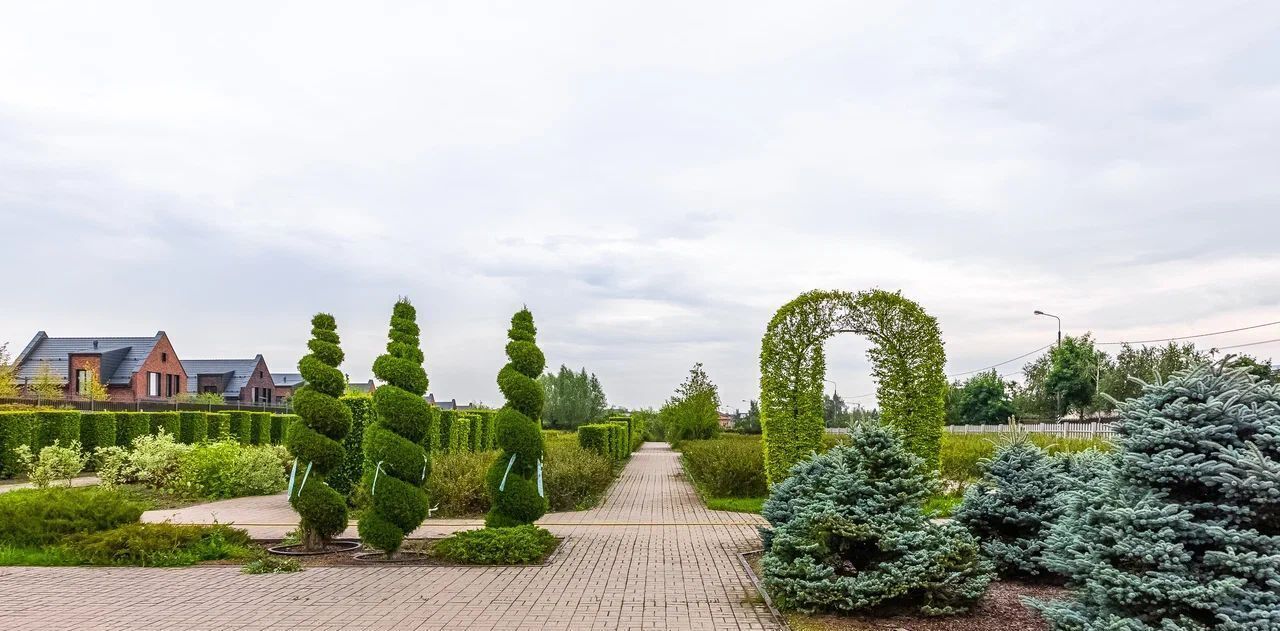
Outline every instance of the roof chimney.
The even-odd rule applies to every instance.
[[[93,347],[95,350],[98,349],[99,345],[99,341],[95,340],[93,342]]]

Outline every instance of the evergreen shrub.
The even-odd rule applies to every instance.
[[[13,449],[20,445],[36,446],[39,433],[39,421],[35,412],[0,412],[0,477],[12,477],[20,472],[20,465]]]
[[[363,443],[364,428],[372,421],[372,397],[366,394],[347,394],[339,400],[350,409],[352,417],[351,427],[343,441],[344,457],[341,464],[330,473],[327,479],[328,484],[337,492],[347,498],[349,505],[354,501],[354,491],[357,487],[364,473],[365,464],[364,460]]]
[[[473,415],[468,415],[469,435],[470,440],[469,445],[469,450],[473,452],[483,451],[484,432],[483,421],[481,417]]]
[[[436,543],[431,551],[434,556],[456,563],[479,565],[512,565],[541,563],[558,546],[558,540],[547,530],[531,525],[522,525],[513,527],[495,527],[459,532]]]
[[[253,436],[253,426],[251,412],[247,411],[236,410],[225,412],[229,417],[228,424],[228,436],[236,440],[243,445],[247,445],[252,444]]]
[[[761,512],[772,527],[761,531],[767,549],[763,559],[764,583],[780,607],[802,611],[848,613],[885,606],[915,607],[928,616],[963,612],[983,594],[991,578],[991,563],[982,558],[977,542],[961,526],[931,524],[922,509],[923,501],[937,490],[938,482],[922,459],[907,451],[895,430],[878,424],[860,424],[852,429],[849,445],[835,448],[794,465],[789,476],[774,486]]]
[[[600,455],[613,460],[613,455],[611,447],[611,430],[609,424],[584,424],[577,428],[577,433],[579,444],[583,449]]]
[[[206,413],[206,439],[213,442],[234,438],[229,434],[230,428],[231,416],[226,413]]]
[[[176,439],[181,436],[181,424],[180,417],[178,412],[149,412],[150,428],[150,433],[154,434],[158,434],[162,431],[172,436]]]
[[[43,489],[19,489],[0,494],[0,544],[19,546],[37,546],[57,543],[70,534],[96,532],[139,520],[147,504],[133,500],[120,491],[89,487],[74,488],[51,487]]]
[[[288,426],[299,418],[293,414],[271,414],[270,435],[269,440],[271,445],[283,445]]]
[[[543,438],[539,421],[545,400],[544,391],[536,379],[545,369],[545,357],[536,344],[536,330],[532,314],[524,308],[512,317],[506,350],[509,361],[499,372],[497,382],[506,402],[495,418],[497,444],[502,454],[494,463],[488,474],[487,483],[493,506],[486,518],[486,527],[503,527],[530,524],[543,515],[547,509],[542,480]]]
[[[272,414],[268,412],[250,412],[251,433],[250,443],[254,445],[267,445],[271,444],[271,420]]]
[[[117,433],[116,426],[116,414],[109,412],[86,412],[81,414],[80,421],[80,440],[81,446],[85,453],[92,454],[98,447],[109,447],[115,445]]]
[[[180,432],[178,438],[183,444],[195,444],[208,439],[208,422],[207,413],[196,411],[184,411],[179,413]]]
[[[39,448],[51,445],[57,442],[63,445],[67,445],[74,441],[78,442],[80,438],[80,419],[81,413],[77,411],[60,411],[40,411],[36,412],[39,424],[39,433],[36,445],[32,445],[32,450],[37,452]]]
[[[1118,404],[1122,416],[1114,426],[1118,454],[1102,484],[1077,491],[1066,516],[1051,530],[1046,563],[1067,577],[1076,600],[1037,604],[1053,629],[1123,629],[1127,631],[1280,629],[1280,389],[1239,369],[1226,368],[1226,360],[1175,373],[1164,383],[1143,384],[1141,395]]]
[[[246,531],[219,524],[209,525],[181,525],[166,523],[130,523],[112,529],[70,536],[65,547],[83,563],[94,565],[118,565],[164,567],[190,565],[202,561],[236,558],[248,558],[252,553]]]

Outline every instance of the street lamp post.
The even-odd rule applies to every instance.
[[[1060,346],[1061,342],[1061,320],[1058,316],[1044,312],[1040,310],[1035,310],[1034,315],[1053,317],[1058,322],[1057,342],[1057,346]],[[1055,411],[1055,415],[1060,418],[1062,413],[1061,408],[1061,400],[1062,396],[1060,391],[1056,393],[1057,395],[1057,399]]]

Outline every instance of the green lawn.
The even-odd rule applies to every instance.
[[[704,499],[707,507],[712,510],[753,513],[760,513],[764,502],[767,498],[763,497],[747,498],[712,497]]]

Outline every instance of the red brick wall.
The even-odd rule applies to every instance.
[[[266,390],[274,390],[273,378],[267,367],[264,359],[261,359],[255,368],[247,384],[240,392],[240,398],[241,402],[249,403],[253,402],[253,393],[255,387]],[[274,402],[275,396],[273,391],[269,402]],[[267,396],[264,391],[260,396]]]
[[[173,394],[185,393],[187,376],[171,344],[166,335],[161,337],[152,350],[150,354],[132,377],[131,394],[136,399],[156,399],[147,395],[148,372],[161,373],[159,399],[167,398],[166,376],[171,375],[178,376],[177,388]]]
[[[80,355],[72,354],[69,358],[69,368],[67,379],[66,393],[68,397],[74,397],[78,396],[78,390],[76,380],[76,371],[82,369],[93,370],[94,378],[102,383],[101,368],[101,357],[98,355]]]

